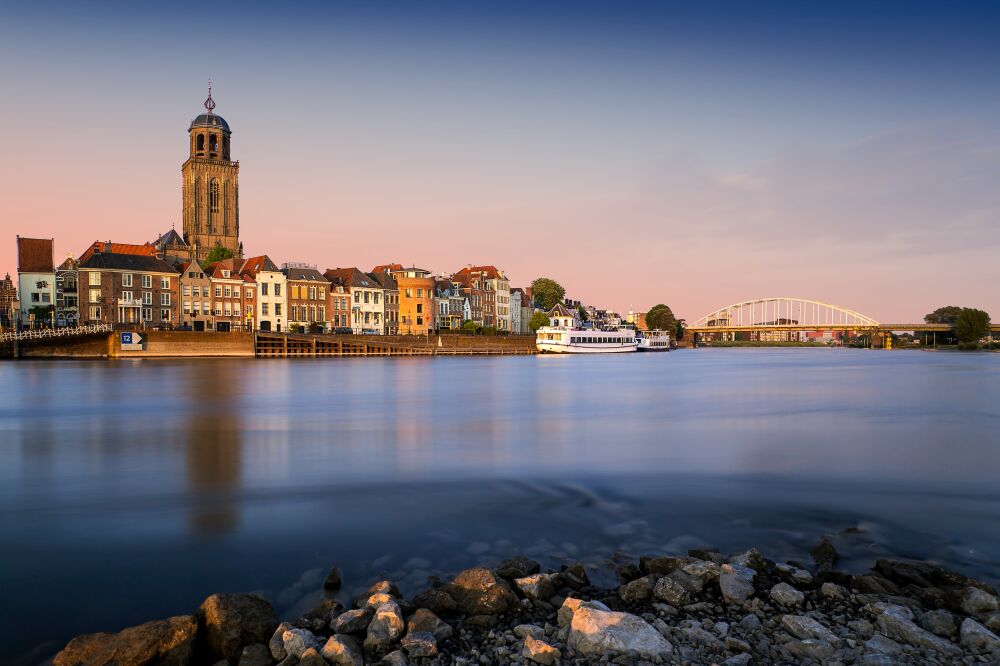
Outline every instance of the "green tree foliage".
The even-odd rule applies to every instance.
[[[529,326],[533,332],[544,326],[548,326],[550,322],[548,315],[544,312],[538,312],[534,313],[529,321]]]
[[[586,311],[581,304],[578,307],[578,311],[577,315],[580,322],[584,323],[590,320]]]
[[[224,260],[233,258],[234,254],[232,250],[221,246],[215,246],[210,252],[203,263],[204,265],[208,265]]]
[[[961,343],[973,343],[987,336],[990,332],[990,315],[984,311],[973,308],[962,308],[954,322],[956,335]]]
[[[470,320],[466,320],[462,326],[462,330],[475,333],[482,327],[474,321]]]
[[[545,310],[549,310],[562,301],[565,295],[565,290],[560,284],[549,278],[541,277],[534,280],[531,287],[533,299],[536,306]]]
[[[648,311],[645,318],[647,328],[651,330],[659,330],[663,331],[674,332],[676,328],[676,320],[670,308],[664,304],[657,304]]]
[[[676,319],[675,324],[675,340],[680,340],[684,338],[684,331],[686,324],[686,320],[682,318],[680,319]]]
[[[947,324],[954,325],[958,317],[965,308],[958,306],[944,306],[924,316],[924,322],[932,324]]]

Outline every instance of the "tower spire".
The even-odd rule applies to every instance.
[[[212,88],[211,81],[209,78],[208,85],[208,96],[204,103],[204,106],[207,110],[209,114],[212,114],[216,105],[212,97]]]

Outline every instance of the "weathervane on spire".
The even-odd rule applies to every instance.
[[[211,80],[209,78],[208,87],[208,96],[204,103],[204,107],[207,109],[210,114],[213,113],[216,104],[213,99],[211,92],[212,88],[211,84]]]

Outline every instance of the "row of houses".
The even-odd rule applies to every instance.
[[[69,256],[57,267],[53,260],[53,239],[18,238],[18,279],[16,288],[9,276],[0,285],[0,308],[9,323],[16,319],[23,325],[69,326],[99,323],[142,327],[221,331],[243,330],[424,335],[436,330],[459,329],[468,322],[509,333],[530,333],[528,323],[534,310],[529,289],[513,288],[503,271],[493,266],[467,266],[448,276],[433,275],[427,270],[390,263],[364,271],[356,267],[325,269],[297,262],[278,265],[265,255],[245,259],[231,258],[201,264],[173,230],[146,244],[95,242],[78,257]]]

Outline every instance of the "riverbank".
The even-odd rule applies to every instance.
[[[755,549],[724,556],[715,550],[699,549],[680,555],[614,558],[617,586],[596,586],[582,563],[543,572],[539,563],[524,557],[462,571],[446,582],[431,578],[427,588],[407,599],[392,580],[379,580],[349,600],[336,594],[343,584],[340,569],[333,567],[323,584],[329,598],[302,616],[281,623],[268,601],[246,594],[212,594],[193,614],[152,622],[114,634],[91,634],[75,638],[53,660],[54,666],[111,663],[123,665],[225,663],[242,666],[360,666],[364,664],[583,664],[587,663],[722,664],[729,666],[776,663],[903,664],[997,663],[1000,659],[1000,602],[995,587],[929,562],[878,560],[869,572],[857,575],[837,570],[838,553],[826,537],[811,549],[812,562],[774,562]]]

